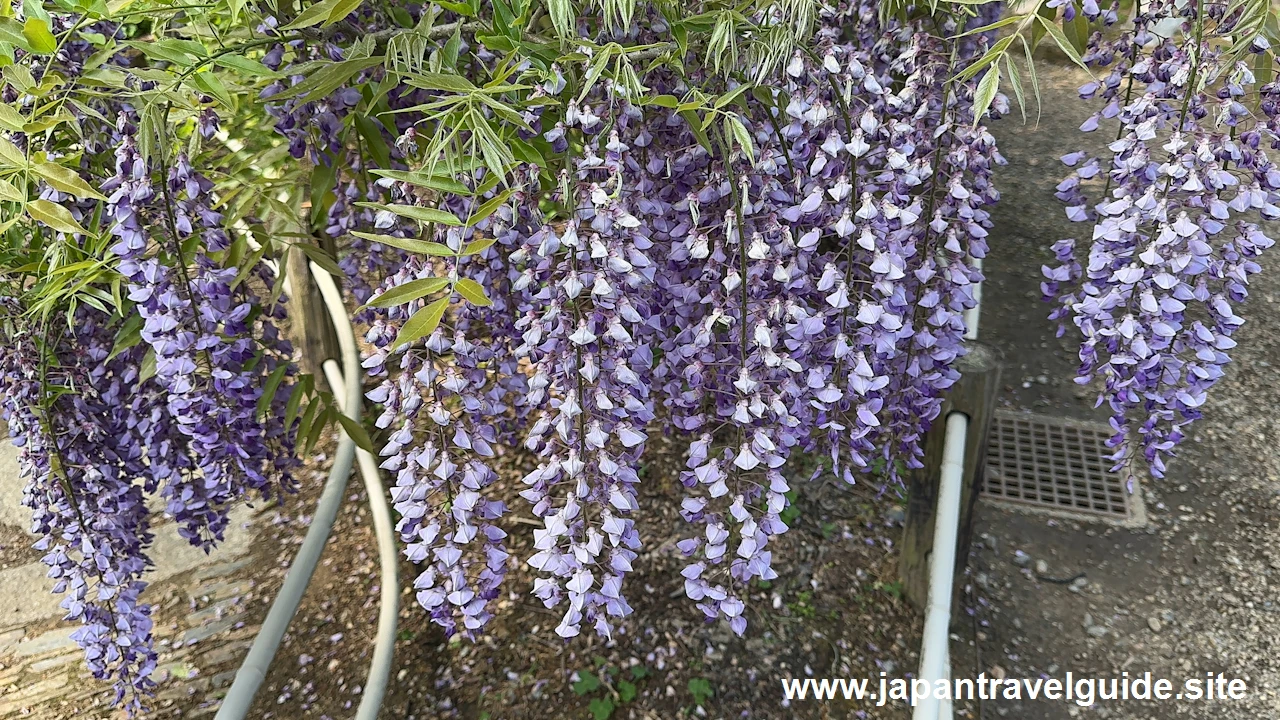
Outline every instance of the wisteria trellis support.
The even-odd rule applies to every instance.
[[[343,432],[334,456],[334,461],[307,533],[281,588],[239,669],[214,720],[240,720],[245,717],[307,588],[341,506],[353,461],[358,456],[368,498],[380,556],[380,601],[378,626],[370,669],[355,718],[359,720],[375,720],[380,710],[392,664],[397,626],[399,585],[394,531],[387,500],[375,459],[366,451],[357,449],[354,439]],[[337,336],[342,360],[342,370],[332,358],[324,361],[323,369],[336,397],[341,397],[340,409],[351,420],[358,423],[362,405],[361,367],[353,326],[333,276],[313,262],[309,262],[308,267],[319,289]]]

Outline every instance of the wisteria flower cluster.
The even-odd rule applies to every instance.
[[[22,502],[32,510],[32,529],[67,618],[82,625],[72,636],[82,647],[93,676],[114,681],[115,702],[135,714],[152,690],[156,660],[150,607],[143,599],[153,534],[148,497],[158,496],[178,535],[208,552],[223,539],[232,505],[241,500],[274,498],[291,490],[296,425],[284,422],[295,371],[292,348],[276,327],[284,319],[283,298],[263,300],[276,279],[219,207],[213,183],[195,167],[188,151],[156,152],[153,117],[128,102],[98,99],[56,119],[42,118],[44,94],[56,86],[61,74],[104,62],[122,77],[132,61],[124,51],[104,56],[79,36],[71,40],[73,19],[59,16],[49,26],[69,38],[56,54],[57,72],[37,46],[17,49],[4,97],[39,124],[75,123],[79,130],[74,148],[61,144],[62,135],[7,128],[0,149],[6,203],[13,201],[24,163],[37,196],[26,201],[25,210],[38,224],[14,227],[17,217],[5,216],[6,279],[1,294],[6,342],[0,353],[0,405],[27,481]],[[220,120],[211,106],[189,112],[193,151],[216,134]],[[123,32],[123,27],[104,22],[94,26],[105,38]],[[24,86],[22,79],[44,82],[43,86]],[[74,158],[79,166],[56,164]]]
[[[563,613],[555,632],[570,638],[587,626],[608,637],[631,611],[623,587],[641,543],[637,526],[639,465],[653,419],[664,416],[689,442],[681,513],[694,531],[678,547],[687,557],[685,591],[709,620],[724,619],[739,634],[747,628],[745,593],[750,581],[775,579],[770,542],[788,528],[782,519],[792,482],[784,468],[794,449],[829,454],[827,469],[852,484],[862,472],[919,467],[921,430],[936,415],[962,349],[963,311],[972,306],[989,223],[986,206],[998,199],[989,174],[1000,158],[991,135],[975,121],[973,84],[948,82],[956,64],[948,42],[916,25],[881,25],[873,3],[838,7],[822,18],[812,57],[799,51],[779,67],[777,89],[749,96],[731,79],[724,92],[752,98],[723,123],[693,125],[676,105],[648,103],[647,96],[676,97],[686,80],[658,71],[643,77],[648,96],[614,76],[572,97],[557,66],[539,77],[517,141],[571,158],[555,175],[519,158],[508,186],[486,182],[487,168],[455,174],[458,191],[426,194],[410,173],[387,173],[381,202],[356,203],[348,212],[375,210],[372,228],[354,231],[361,240],[426,252],[383,281],[369,304],[383,307],[367,339],[379,348],[367,366],[388,376],[369,398],[387,408],[378,425],[400,428],[382,452],[400,477],[395,493],[411,555],[427,568],[416,582],[420,600],[446,631],[472,634],[487,621],[501,574],[491,559],[507,557],[500,538],[472,521],[496,518],[505,508],[481,494],[489,478],[468,440],[478,433],[522,446],[539,457],[520,494],[542,525],[534,531],[534,596]],[[410,126],[393,144],[411,167],[433,168],[440,150],[421,127]],[[665,22],[650,17],[630,32],[637,41],[660,38]],[[481,299],[444,310],[427,287]],[[452,459],[428,480],[409,459],[426,457]],[[425,243],[407,221],[433,218],[446,212]],[[513,433],[499,428],[499,407],[521,421]],[[421,322],[435,329],[406,345],[401,338]],[[980,35],[956,53],[968,58],[985,51]],[[464,423],[460,445],[437,428]],[[448,96],[444,82],[434,92],[413,102]]]
[[[1187,425],[1199,417],[1209,389],[1223,376],[1234,333],[1244,321],[1235,311],[1247,295],[1248,278],[1260,270],[1257,257],[1274,243],[1258,222],[1279,218],[1280,171],[1266,151],[1277,146],[1276,83],[1259,83],[1250,60],[1269,49],[1262,36],[1233,54],[1228,41],[1244,32],[1244,7],[1211,2],[1181,4],[1159,0],[1141,5],[1130,27],[1111,40],[1097,33],[1083,59],[1106,74],[1080,88],[1081,96],[1104,105],[1080,127],[1085,132],[1107,132],[1116,125],[1116,136],[1100,158],[1079,151],[1062,157],[1075,170],[1057,187],[1071,220],[1093,225],[1088,244],[1066,239],[1053,245],[1059,264],[1045,269],[1044,292],[1059,305],[1052,317],[1073,324],[1081,336],[1079,383],[1102,382],[1099,401],[1111,407],[1115,465],[1132,473],[1135,453],[1140,452],[1156,477],[1162,476],[1174,447],[1185,438]],[[1082,11],[1096,16],[1100,11],[1087,5]]]

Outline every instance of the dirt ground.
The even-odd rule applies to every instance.
[[[424,720],[438,718],[492,719],[612,717],[663,720],[676,717],[753,718],[827,717],[906,718],[904,709],[847,703],[783,705],[780,677],[874,677],[910,673],[918,663],[920,621],[900,595],[894,560],[902,508],[896,495],[871,488],[810,487],[799,498],[799,511],[775,552],[781,578],[756,590],[750,604],[752,628],[744,638],[736,638],[724,626],[703,624],[700,611],[684,598],[676,541],[682,529],[673,498],[680,490],[674,464],[660,461],[646,468],[641,531],[644,549],[629,584],[634,614],[611,643],[586,635],[567,643],[553,633],[558,617],[524,592],[532,580],[523,568],[512,571],[490,633],[478,643],[444,641],[406,592],[394,674],[382,717]],[[374,545],[358,491],[354,493],[251,715],[258,719],[348,717],[358,702],[376,621],[376,559],[365,550]],[[513,555],[528,554],[530,519],[515,518],[512,535]],[[513,497],[520,459],[512,458],[502,477]],[[652,450],[655,458],[679,458],[674,444],[664,439]],[[287,548],[297,530],[281,516],[279,543]],[[263,569],[273,564],[274,549],[262,547]],[[409,586],[412,569],[406,566],[403,585]]]

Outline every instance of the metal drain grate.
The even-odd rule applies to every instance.
[[[1028,414],[997,410],[994,415],[988,448],[983,494],[991,498],[1062,513],[1085,514],[1123,522],[1133,519],[1133,504],[1122,477],[1110,471],[1105,442],[1113,432],[1108,425],[1078,422]]]

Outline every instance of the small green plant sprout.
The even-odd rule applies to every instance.
[[[878,581],[873,584],[873,589],[882,591],[897,599],[903,598],[903,584],[901,581],[883,582]]]
[[[706,704],[710,698],[714,696],[714,691],[708,679],[701,677],[689,679],[687,687],[697,705],[701,706]]]

